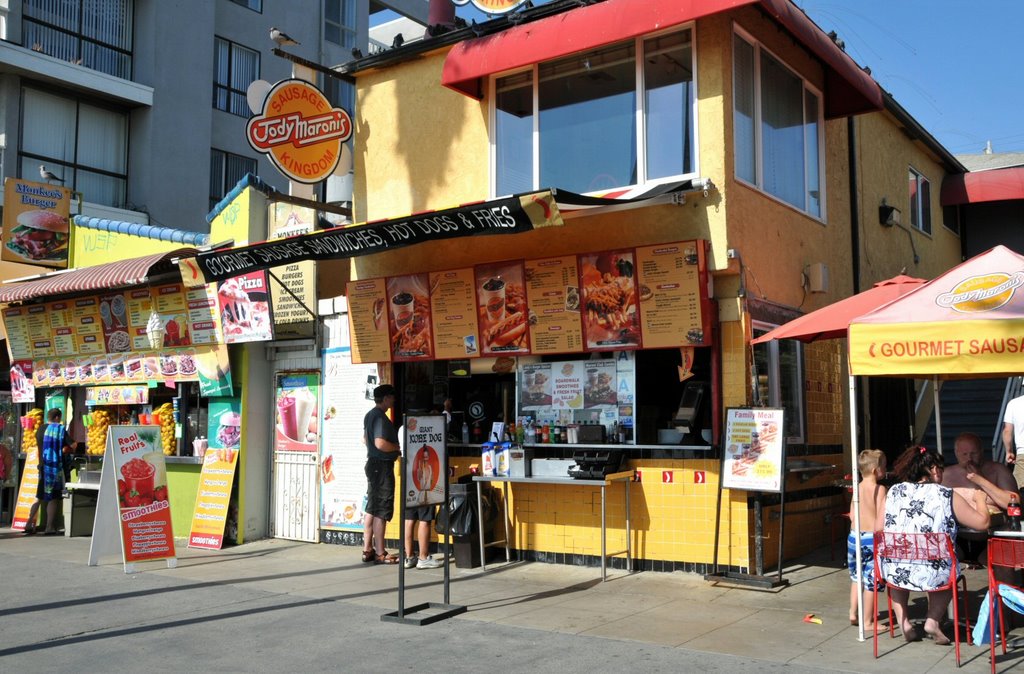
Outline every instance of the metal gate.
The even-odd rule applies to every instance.
[[[319,527],[319,480],[318,451],[278,451],[276,419],[270,419],[273,457],[271,535],[276,538],[313,542],[317,542]],[[310,374],[318,372],[321,366],[318,358],[314,357],[312,348],[298,348],[290,345],[277,347],[274,360],[272,391],[276,397],[279,378],[292,374]]]
[[[274,452],[274,511],[273,524],[275,537],[303,541],[316,542],[319,519],[317,515],[317,454],[308,452]]]

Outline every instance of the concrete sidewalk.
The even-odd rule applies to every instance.
[[[847,620],[849,585],[846,569],[820,556],[806,559],[783,570],[791,585],[777,591],[759,591],[710,584],[694,574],[609,571],[609,582],[600,582],[600,569],[531,563],[489,563],[487,572],[451,567],[450,602],[467,606],[466,614],[426,627],[399,625],[384,630],[378,616],[398,609],[398,568],[360,563],[360,548],[264,540],[216,552],[180,549],[178,568],[169,570],[164,562],[141,563],[140,572],[126,577],[119,563],[87,568],[89,538],[29,537],[0,529],[0,561],[5,590],[0,619],[0,656],[7,658],[40,651],[39,643],[70,646],[73,632],[63,628],[38,635],[39,619],[54,611],[59,624],[81,624],[110,612],[144,622],[158,621],[163,610],[183,599],[194,612],[253,601],[261,610],[272,614],[273,606],[330,612],[329,606],[349,608],[368,633],[414,635],[446,632],[482,634],[492,627],[507,635],[519,630],[586,637],[588,657],[612,666],[599,652],[644,646],[674,649],[684,664],[696,655],[731,656],[764,664],[760,669],[902,672],[952,671],[955,667],[953,648],[880,637],[880,658],[874,661],[870,633],[862,643]],[[405,570],[406,606],[443,600],[443,570]],[[1009,671],[1024,664],[1024,629],[1017,629],[1010,638],[1011,652],[997,659],[997,671]],[[988,649],[962,645],[963,671],[989,672]],[[974,622],[985,583],[983,571],[972,571],[968,577]],[[510,653],[502,658],[502,669],[531,668]],[[912,617],[923,621],[923,595],[913,595]],[[116,629],[116,621],[103,619],[94,628],[99,632]],[[36,572],[68,574],[69,578],[31,578]],[[808,612],[822,618],[821,625],[802,622]],[[40,586],[58,584],[52,592],[26,591]]]

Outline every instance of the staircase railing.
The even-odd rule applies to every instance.
[[[929,425],[934,411],[933,380],[916,380],[918,388],[914,408],[914,425],[912,435],[916,444],[920,444],[928,430]]]

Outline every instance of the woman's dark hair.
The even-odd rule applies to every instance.
[[[896,460],[893,465],[893,469],[900,482],[917,482],[929,475],[930,470],[937,466],[944,467],[945,462],[938,453],[923,446],[910,446]]]

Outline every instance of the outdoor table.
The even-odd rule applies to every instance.
[[[600,488],[601,500],[601,568],[602,582],[607,580],[606,564],[608,556],[626,553],[627,571],[632,571],[631,538],[630,488],[634,475],[633,469],[610,474],[603,479],[577,479],[566,477],[516,477],[494,476],[474,476],[473,480],[477,483],[477,498],[478,514],[482,515],[481,482],[501,482],[503,489],[503,509],[504,539],[485,543],[484,528],[481,521],[478,531],[482,570],[486,571],[485,548],[504,544],[506,552],[506,561],[511,561],[510,538],[508,520],[508,484],[540,484],[566,486],[591,486]],[[606,503],[607,487],[615,482],[623,482],[625,489],[625,515],[626,549],[609,553],[606,549]]]

